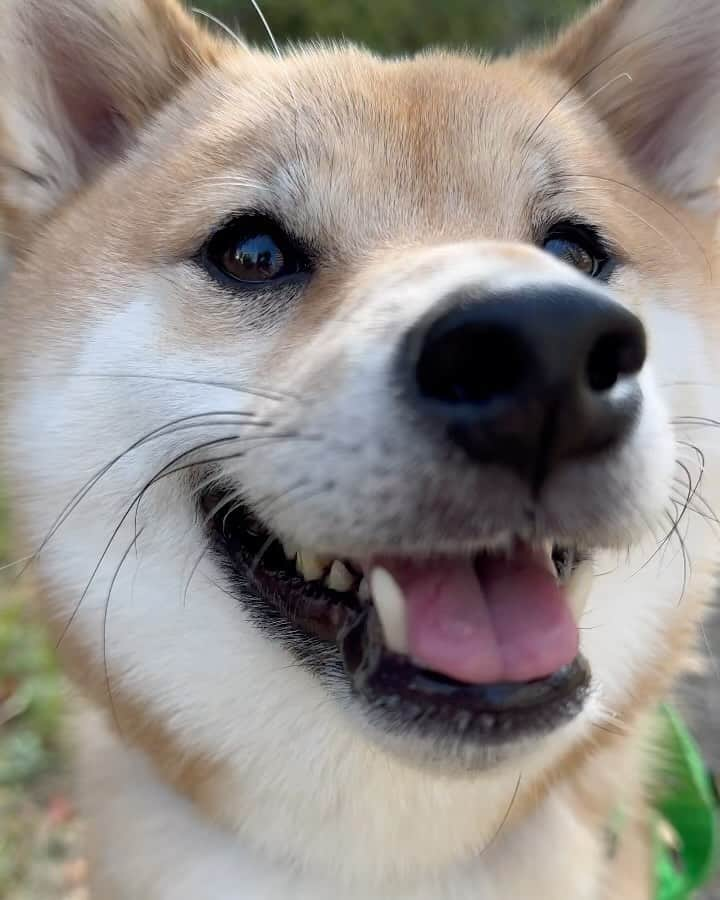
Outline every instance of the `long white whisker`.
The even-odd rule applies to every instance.
[[[192,7],[191,9],[192,13],[205,18],[212,22],[230,37],[235,42],[244,47],[245,45],[241,37],[237,34],[225,23],[217,17],[210,13],[200,8]]]
[[[591,104],[597,96],[617,81],[624,78],[628,79],[628,81],[632,82],[632,77],[628,72],[624,72],[617,75],[611,79],[602,86],[596,90],[579,104],[579,109],[583,106]]]
[[[14,560],[14,561],[0,566],[0,573],[14,568],[20,565],[33,559],[35,554],[33,554]]]
[[[665,234],[636,211],[617,202],[613,201],[614,206],[619,209],[634,217],[660,238],[664,242],[668,244],[673,253],[677,256],[681,256],[681,252],[672,242],[669,237]],[[602,193],[601,188],[585,187],[568,187],[567,190],[572,192],[587,193],[594,191],[597,193]]]
[[[260,19],[269,38],[275,52],[278,57],[282,56],[279,46],[267,21],[257,1],[258,0],[250,0],[251,3]]]

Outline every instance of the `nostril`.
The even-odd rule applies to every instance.
[[[637,374],[643,367],[646,355],[644,332],[640,330],[628,330],[608,333],[597,338],[588,357],[586,373],[589,386],[595,392],[605,392],[614,387],[621,378]]]
[[[443,299],[441,311],[431,310],[405,333],[395,355],[397,386],[418,416],[426,416],[443,429],[443,437],[478,465],[497,465],[522,478],[536,495],[555,469],[571,461],[592,458],[620,446],[638,421],[643,401],[642,386],[635,377],[645,365],[647,337],[641,320],[599,288],[549,284],[484,294],[462,290]]]
[[[505,326],[477,324],[463,325],[434,334],[431,329],[417,364],[416,378],[420,392],[426,398],[449,404],[486,404],[497,398],[513,395],[528,380],[532,363],[532,355],[524,339]]]

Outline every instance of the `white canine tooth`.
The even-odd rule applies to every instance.
[[[371,598],[371,592],[369,583],[367,578],[363,577],[359,585],[357,593],[360,600],[365,603],[369,602]]]
[[[576,623],[579,623],[585,611],[593,580],[593,566],[591,561],[587,560],[580,563],[575,569],[568,580],[565,589],[569,605]]]
[[[325,567],[321,558],[309,551],[299,551],[296,556],[296,567],[306,581],[313,581],[322,579]]]
[[[391,574],[385,568],[375,567],[370,574],[370,584],[373,601],[381,623],[387,647],[396,654],[408,655],[407,619],[405,598],[401,589]]]
[[[334,560],[331,567],[325,583],[329,589],[339,592],[346,592],[350,590],[354,583],[354,577],[345,565],[339,560]]]

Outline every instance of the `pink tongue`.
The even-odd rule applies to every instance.
[[[530,551],[521,549],[510,559],[483,559],[476,568],[471,560],[412,564],[384,559],[374,561],[391,573],[404,592],[407,612],[409,654],[417,665],[465,682],[483,684],[530,681],[548,676],[573,661],[578,652],[579,637],[577,627],[561,587]]]

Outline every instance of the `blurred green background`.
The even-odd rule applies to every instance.
[[[263,12],[278,42],[324,38],[344,38],[390,54],[412,51],[431,45],[470,46],[502,50],[530,37],[555,29],[562,22],[589,5],[589,0],[460,0],[259,0]],[[198,0],[197,6],[222,19],[254,43],[263,44],[268,40],[259,17],[250,0]]]

